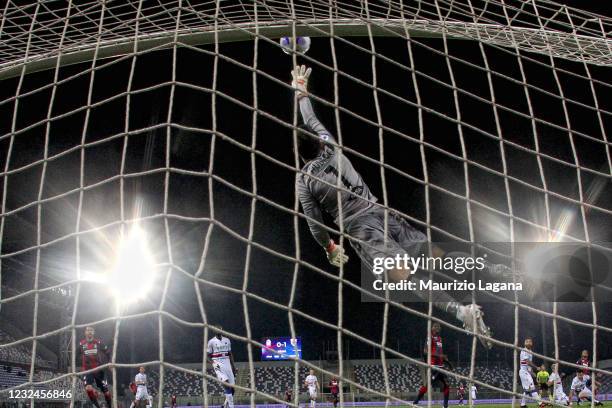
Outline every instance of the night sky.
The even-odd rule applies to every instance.
[[[96,71],[85,141],[84,186],[81,231],[113,224],[80,237],[81,268],[94,271],[111,268],[120,228],[120,173],[124,146],[126,151],[124,187],[125,219],[132,219],[138,207],[142,216],[157,263],[169,263],[163,213],[167,214],[173,262],[186,272],[159,266],[157,287],[143,302],[130,306],[129,315],[158,309],[166,277],[169,281],[163,310],[185,321],[202,322],[191,275],[198,269],[209,221],[199,219],[213,216],[220,223],[213,228],[202,279],[240,290],[244,282],[251,197],[241,191],[257,190],[253,236],[254,242],[292,258],[296,254],[293,140],[290,128],[260,113],[256,119],[256,187],[252,182],[250,146],[253,142],[253,86],[251,71],[221,58],[218,63],[216,114],[217,138],[212,137],[213,46],[201,46],[199,50],[179,48],[176,58],[176,87],[172,88],[173,50],[145,54],[136,58],[129,117],[130,137],[124,138],[127,89],[132,59],[127,57]],[[52,115],[78,111],[51,121],[47,156],[70,152],[47,163],[42,198],[62,196],[42,204],[42,243],[54,242],[40,250],[40,288],[76,278],[76,231],[81,150],[77,148],[83,135],[90,75],[86,73],[57,87]],[[378,57],[376,64],[378,87],[411,101],[411,105],[379,92],[381,119],[389,129],[382,135],[388,205],[414,218],[413,225],[425,232],[426,202],[419,139],[418,108],[411,73]],[[431,224],[466,240],[469,236],[465,201],[444,191],[465,195],[461,145],[455,121],[425,111],[423,124],[429,181],[440,188],[430,188]],[[383,201],[378,128],[341,111],[339,132],[332,107],[314,101],[317,116],[345,144],[347,154],[379,200]],[[486,170],[503,171],[498,140],[463,126],[469,169],[471,198],[507,214],[508,208],[503,178]],[[437,82],[451,83],[441,39],[416,39],[412,44],[422,105],[452,119],[456,116],[452,89]],[[286,123],[293,121],[292,92],[270,77],[289,82],[292,60],[267,41],[258,42],[257,102],[260,110]],[[294,264],[253,246],[248,266],[247,292],[283,305],[290,303]],[[484,98],[483,102],[460,92],[458,97],[463,121],[492,135],[497,134],[485,71],[455,61],[451,63],[457,87]],[[338,322],[338,283],[302,266],[298,270],[293,308],[334,325]],[[565,127],[565,118],[548,57],[525,53],[524,66],[528,83],[551,93],[529,90],[535,117]],[[121,324],[118,349],[118,362],[136,362],[158,359],[159,334],[158,317],[150,314]],[[247,336],[242,294],[201,283],[207,320],[241,336]],[[163,317],[164,360],[174,363],[202,362],[202,328],[190,328]],[[356,290],[343,288],[345,328],[380,343],[382,327],[383,304],[362,303]],[[427,322],[390,308],[388,345],[413,357],[420,355]],[[37,207],[33,205],[7,216],[2,244],[3,255],[36,246]],[[290,335],[288,312],[250,297],[247,302],[252,338]],[[37,164],[8,176],[7,212],[37,201],[43,164]],[[41,123],[16,135],[8,169],[17,169],[42,159],[45,148],[45,125]],[[2,259],[2,285],[22,291],[34,287],[36,249]],[[115,314],[107,291],[97,283],[82,284],[77,313],[77,323],[97,321]],[[375,123],[377,119],[372,89],[340,76],[340,106]],[[294,314],[296,334],[302,337],[305,360],[322,358],[325,342],[335,345],[336,331]],[[508,218],[473,204],[472,217],[477,242],[510,240]],[[544,224],[543,193],[514,181],[509,183],[515,216]],[[371,84],[372,56],[336,39],[338,69]],[[539,123],[537,127],[540,152],[573,165],[574,161],[568,132]],[[542,187],[535,154],[505,143],[509,176]],[[544,171],[549,190],[578,200],[576,169],[543,157]],[[500,108],[499,113],[503,139],[531,150],[535,149],[531,120]],[[20,99],[16,129],[24,129],[45,119],[51,94],[50,88]],[[553,354],[552,323],[525,311],[520,312],[520,336],[536,335],[536,351]],[[562,358],[575,362],[579,350],[592,346],[592,330],[559,322]],[[574,135],[575,146],[582,167],[610,174],[604,143]],[[485,304],[483,310],[496,338],[512,342],[514,312],[511,305]],[[493,75],[496,102],[510,109],[529,114],[523,86]],[[568,233],[584,240],[584,228],[577,205],[551,195],[552,225],[568,219]],[[581,181],[589,203],[611,210],[610,179],[583,170]],[[337,275],[311,236],[304,219],[299,218],[297,233],[302,260]],[[32,329],[34,296],[2,305],[2,316],[29,333]],[[606,129],[611,129],[610,68],[589,66],[593,77],[609,85],[594,84]],[[490,70],[521,81],[516,57],[508,52],[485,45]],[[571,128],[601,140],[601,131],[594,111],[569,103]],[[333,72],[307,59],[299,60],[314,67],[309,87],[316,96],[334,102]],[[591,90],[587,80],[558,72],[565,96],[593,107]],[[404,39],[376,38],[376,51],[404,66],[411,65]],[[610,215],[596,210],[587,211],[587,225],[592,242],[610,242]],[[0,165],[6,165],[14,103],[0,103]],[[444,331],[450,360],[468,360],[471,339],[446,327]],[[451,39],[448,43],[450,55],[484,66],[478,43]],[[252,66],[254,42],[220,44],[220,54]],[[333,65],[329,39],[314,38],[308,57],[328,66]],[[61,327],[58,310],[43,305],[39,310],[38,333]],[[591,321],[591,304],[559,304],[559,313],[575,319]],[[25,76],[22,93],[39,88],[53,80],[53,70]],[[379,358],[371,346],[347,337],[350,358]],[[515,241],[541,239],[542,232],[517,220]],[[359,284],[360,267],[356,254],[349,248],[345,278]],[[612,357],[610,333],[598,333],[599,358]],[[60,68],[60,80],[89,69],[91,62]],[[555,59],[556,67],[585,76],[583,64]],[[0,100],[15,96],[17,78],[2,82]],[[612,326],[608,304],[598,304],[599,324]],[[491,360],[509,360],[512,354],[497,346],[485,357]],[[97,334],[111,341],[114,324],[99,324]],[[233,342],[238,362],[248,359],[244,343]],[[167,123],[170,94],[174,91],[169,142]],[[170,168],[167,199],[164,203],[167,151]],[[368,38],[348,38],[351,42],[370,49]],[[452,241],[451,237],[433,230],[433,241]],[[58,335],[43,342],[56,352]],[[410,304],[418,310],[427,311],[425,304]],[[203,174],[212,166],[214,180]],[[273,163],[265,154],[292,168]],[[479,360],[486,355],[479,345]],[[211,210],[209,182],[213,192]]]

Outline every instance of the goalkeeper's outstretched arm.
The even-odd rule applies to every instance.
[[[308,183],[305,178],[309,176],[305,173],[298,173],[296,179],[297,193],[309,226],[311,233],[319,245],[325,249],[327,257],[330,263],[335,266],[340,266],[348,261],[348,257],[342,247],[336,244],[330,237],[325,227],[324,221],[320,204],[309,188]],[[304,123],[307,127],[309,132],[316,133],[323,142],[335,142],[332,136],[317,118],[315,114],[308,96],[307,85],[308,78],[312,70],[302,65],[294,68],[291,73],[292,77],[292,86],[295,90],[299,101],[300,112]],[[316,159],[317,155],[321,154],[321,145],[317,144],[316,148],[311,150],[307,156],[300,154],[301,159],[307,162]]]
[[[337,143],[332,134],[328,131],[315,115],[310,98],[307,96],[303,96],[299,98],[299,103],[300,113],[302,117],[303,123],[311,130],[318,135],[325,142]]]
[[[308,93],[308,80],[312,70],[304,65],[294,67],[291,73],[293,78],[292,85],[295,88],[298,100],[300,112],[303,122],[311,131],[319,135],[319,136],[323,141],[328,142],[335,143],[335,140],[333,136],[318,119],[315,114]]]

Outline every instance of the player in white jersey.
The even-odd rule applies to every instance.
[[[558,404],[571,405],[568,396],[564,393],[563,387],[562,380],[558,372],[558,362],[551,365],[552,371],[549,377],[548,382],[548,386],[553,388],[553,401]]]
[[[593,398],[592,392],[587,385],[591,379],[589,375],[584,374],[584,371],[581,369],[577,371],[576,375],[572,381],[570,391],[569,399],[571,401],[574,395],[578,396],[579,401],[587,401],[591,402]],[[603,405],[603,403],[595,399],[594,398],[595,405]]]
[[[147,387],[147,376],[145,373],[145,368],[141,366],[139,369],[139,373],[135,376],[134,382],[137,388],[136,392],[135,401],[135,406],[138,408],[143,407],[147,402],[149,398]]]
[[[304,383],[307,388],[310,402],[310,407],[316,407],[316,401],[319,390],[319,385],[318,380],[313,369],[310,369],[309,374],[305,379]]]
[[[540,396],[536,390],[532,373],[532,368],[538,369],[539,367],[533,363],[533,356],[532,352],[533,344],[533,340],[530,336],[524,339],[524,348],[520,353],[520,365],[519,376],[521,380],[521,384],[523,389],[523,396],[520,403],[521,407],[526,407],[527,401],[525,396],[529,396],[540,403]]]
[[[471,397],[472,401],[475,401],[477,398],[477,389],[475,385],[473,383],[470,388]]]
[[[208,341],[207,357],[213,368],[218,380],[223,383],[225,391],[225,400],[224,405],[230,408],[234,408],[233,393],[234,395],[235,373],[236,373],[233,356],[231,350],[231,343],[229,339],[225,337],[218,331],[215,336]]]

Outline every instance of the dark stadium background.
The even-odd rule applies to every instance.
[[[167,84],[131,97],[130,130],[166,122],[172,70],[172,50],[138,56],[132,89]],[[249,269],[248,291],[287,306],[290,299],[294,264],[253,247]],[[202,278],[240,290],[243,286],[246,245],[215,226]],[[336,325],[338,318],[338,284],[308,269],[299,268],[293,308]],[[116,361],[134,363],[160,359],[158,317],[153,314],[121,322]],[[293,215],[258,200],[253,240],[291,257],[295,252]],[[207,177],[171,173],[167,213],[196,217],[210,217]],[[244,337],[247,333],[241,294],[201,284],[208,321]],[[173,128],[170,144],[170,167],[201,172],[208,168],[212,135]],[[203,361],[203,329],[190,328],[163,317],[164,360],[177,364]],[[192,275],[197,268],[208,223],[169,219],[174,262]],[[165,167],[166,128],[129,136],[125,174]],[[383,304],[361,302],[358,292],[344,288],[344,327],[377,343],[381,340]],[[294,208],[294,173],[259,156],[256,160],[257,195],[289,208]],[[215,138],[214,173],[243,190],[252,191],[250,153],[219,137]],[[176,86],[171,122],[206,130],[212,128],[211,93]],[[251,198],[213,180],[215,218],[242,236],[248,235]],[[75,277],[75,237],[42,248],[39,287],[55,285]],[[163,213],[164,171],[125,180],[127,219],[140,199],[143,217]],[[83,228],[90,228],[120,219],[118,179],[84,192]],[[427,321],[390,309],[387,344],[408,355],[420,356]],[[42,205],[42,243],[75,232],[78,192]],[[85,185],[119,174],[124,137],[86,148]],[[192,281],[177,270],[171,272],[164,310],[188,322],[202,322]],[[386,171],[389,205],[421,220],[425,218],[424,186]],[[291,130],[261,115],[257,119],[257,150],[293,166]],[[36,250],[2,258],[2,292],[4,297],[33,288]],[[251,144],[252,112],[220,96],[216,98],[218,132],[247,145]],[[290,335],[288,312],[248,298],[248,315],[253,338]],[[2,244],[3,255],[31,247],[36,244],[36,205],[7,217]],[[431,189],[431,223],[467,239],[465,202]],[[91,109],[87,143],[123,132],[126,100],[122,97]],[[75,151],[48,164],[43,197],[55,196],[79,186],[80,150]],[[81,256],[83,269],[100,270],[111,267],[118,226],[82,239]],[[304,359],[325,358],[325,350],[336,345],[336,332],[294,313],[296,334],[302,338]],[[177,81],[212,88],[213,56],[179,48],[176,69]],[[416,177],[423,178],[418,144],[386,132],[383,137],[385,161]],[[107,291],[98,284],[83,283],[76,320],[79,324],[112,317],[115,313]],[[379,144],[377,129],[341,113],[342,142],[349,147],[378,160]],[[292,119],[292,96],[289,89],[258,75],[258,107],[289,123]],[[427,162],[431,182],[464,195],[462,163],[427,148]],[[220,59],[216,86],[219,90],[252,106],[252,73]],[[42,165],[8,176],[7,211],[36,200]],[[503,180],[470,165],[472,198],[507,212]],[[383,123],[418,139],[417,109],[379,94]],[[93,93],[94,103],[126,90],[131,58],[96,72]],[[9,170],[43,158],[45,126],[38,126],[15,137]],[[85,111],[51,123],[49,156],[80,144]],[[592,349],[592,330],[558,321],[560,358],[575,362],[581,349]],[[463,128],[469,159],[501,172],[499,142]],[[553,355],[552,321],[521,310],[519,316],[519,336],[535,335],[535,351]],[[341,106],[376,121],[372,91],[343,78],[339,79]],[[425,113],[425,139],[431,143],[461,156],[456,124]],[[474,205],[473,218],[478,241],[508,241],[508,221]],[[378,86],[415,101],[410,73],[377,59]],[[543,224],[543,195],[511,182],[514,211],[517,215]],[[53,114],[59,114],[86,104],[89,74],[58,87]],[[339,69],[370,83],[371,56],[336,41]],[[575,169],[543,159],[549,190],[578,199]],[[270,44],[260,40],[258,69],[288,82],[292,59]],[[504,304],[484,304],[486,319],[499,339],[512,342],[514,336],[514,307]],[[61,327],[61,303],[67,299],[57,293],[41,295],[36,330],[41,334]],[[423,105],[455,117],[452,92],[420,76],[419,83]],[[51,93],[47,90],[19,100],[18,130],[45,118]],[[539,125],[538,130],[541,151],[573,163],[568,133]],[[3,305],[0,316],[27,333],[33,333],[33,295]],[[540,186],[535,157],[505,145],[510,175]],[[491,106],[459,95],[463,120],[495,134]],[[503,137],[533,149],[531,122],[501,111]],[[452,65],[458,86],[489,99],[485,73],[453,61]],[[414,44],[416,69],[449,83],[445,58]],[[299,247],[303,260],[336,274],[300,218]],[[575,137],[582,166],[607,172],[603,145]],[[558,98],[530,92],[536,116],[566,126]],[[496,97],[500,103],[527,113],[522,87],[494,77]],[[469,361],[471,338],[445,328],[442,334],[451,360]],[[519,79],[516,57],[485,46],[491,69]],[[608,208],[612,197],[609,181],[583,171],[585,191],[595,186],[599,193],[592,196],[592,204]],[[157,262],[168,261],[162,218],[145,222]],[[314,94],[333,102],[333,77],[329,70],[315,66],[310,85]],[[376,196],[383,201],[379,166],[348,154]],[[594,113],[570,105],[572,128],[600,137],[600,131]],[[553,224],[567,211],[575,213],[567,231],[583,238],[579,208],[551,196]],[[559,74],[566,96],[593,105],[587,81]],[[529,83],[558,94],[551,71],[524,60]],[[376,39],[376,51],[409,66],[405,40]],[[591,210],[587,215],[592,241],[610,241],[609,217]],[[251,66],[253,57],[253,42],[220,44],[220,53]],[[131,306],[129,313],[149,312],[159,308],[167,268],[160,268],[159,285],[145,300]],[[358,340],[345,336],[345,358],[380,358],[380,352]],[[475,42],[450,40],[450,54],[481,64],[480,50]],[[558,314],[591,323],[592,304],[561,303]],[[315,38],[308,56],[331,66],[329,39]],[[498,346],[487,352],[479,345],[477,360],[512,362],[512,353]],[[52,82],[53,70],[25,76],[22,93]],[[612,357],[610,332],[598,331],[597,346],[599,359]],[[318,115],[333,133],[338,134],[332,109],[315,102]],[[10,132],[13,104],[0,105],[0,134]],[[349,249],[350,262],[345,269],[345,278],[359,283],[359,260]],[[596,304],[599,324],[611,327],[610,303]],[[2,100],[15,94],[18,78],[3,81],[0,91]],[[110,320],[97,326],[98,335],[110,343],[115,324]],[[609,90],[596,84],[601,109],[612,110]],[[556,59],[557,67],[584,74],[582,64]],[[534,231],[517,222],[517,240],[534,240]],[[89,63],[60,68],[62,79],[88,68]],[[0,141],[0,165],[4,168],[10,139],[4,135]],[[236,360],[247,360],[247,346],[234,340]],[[41,341],[58,354],[58,334]],[[442,51],[441,40],[417,39],[421,43]],[[606,70],[590,66],[593,77],[605,79]],[[349,38],[353,42],[369,49],[368,38]],[[528,54],[530,58],[547,63],[549,58]],[[417,310],[426,311],[426,304],[412,304]],[[610,129],[610,116],[604,116],[606,128]],[[435,241],[449,238],[434,233]],[[550,304],[537,306],[552,311]]]

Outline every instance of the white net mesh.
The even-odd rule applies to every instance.
[[[298,118],[289,87],[289,70],[298,61],[314,67],[311,99],[344,150],[379,197],[379,205],[404,217],[427,234],[429,241],[574,241],[609,252],[611,157],[607,132],[610,120],[611,19],[549,1],[257,1],[197,2],[180,1],[41,1],[24,6],[8,1],[2,10],[0,28],[0,142],[2,146],[1,311],[12,319],[19,315],[25,335],[5,336],[0,352],[20,349],[27,368],[25,383],[8,385],[0,394],[32,387],[70,387],[74,403],[84,402],[77,348],[85,326],[96,325],[112,348],[108,367],[114,401],[121,401],[121,382],[143,362],[154,371],[156,402],[168,401],[168,384],[176,392],[180,375],[195,379],[192,397],[207,406],[218,402],[219,384],[205,358],[205,344],[211,336],[210,325],[224,325],[224,333],[244,352],[235,392],[249,403],[282,403],[282,397],[261,385],[262,368],[256,362],[262,338],[281,327],[292,337],[333,338],[337,362],[351,359],[348,348],[374,350],[383,379],[376,385],[360,378],[355,365],[298,360],[291,368],[282,387],[300,389],[306,367],[316,369],[322,379],[337,375],[346,392],[340,394],[342,404],[366,398],[407,405],[409,389],[397,391],[393,361],[429,368],[419,356],[423,341],[416,337],[397,344],[436,321],[458,338],[471,332],[435,314],[432,305],[406,305],[388,299],[379,305],[359,306],[358,262],[332,271],[312,241],[292,185],[301,165],[292,150]],[[517,404],[522,392],[518,371],[518,356],[524,335],[546,333],[549,349],[537,348],[536,358],[579,367],[563,350],[568,335],[579,337],[603,379],[611,372],[596,365],[612,330],[605,303],[523,305],[516,299],[493,306],[494,351],[513,360],[511,388],[480,375],[484,350],[473,336],[456,351],[466,356],[461,370],[445,371],[454,382],[463,381]],[[110,267],[116,250],[112,243],[137,223],[148,230],[158,278],[149,303],[117,312],[109,303],[102,283],[92,283],[90,273]],[[284,56],[275,38],[296,34],[313,36],[313,47],[306,56]],[[59,371],[43,362],[56,338],[60,341]],[[347,243],[343,223],[328,230]],[[505,254],[505,263],[514,262],[512,252]]]

